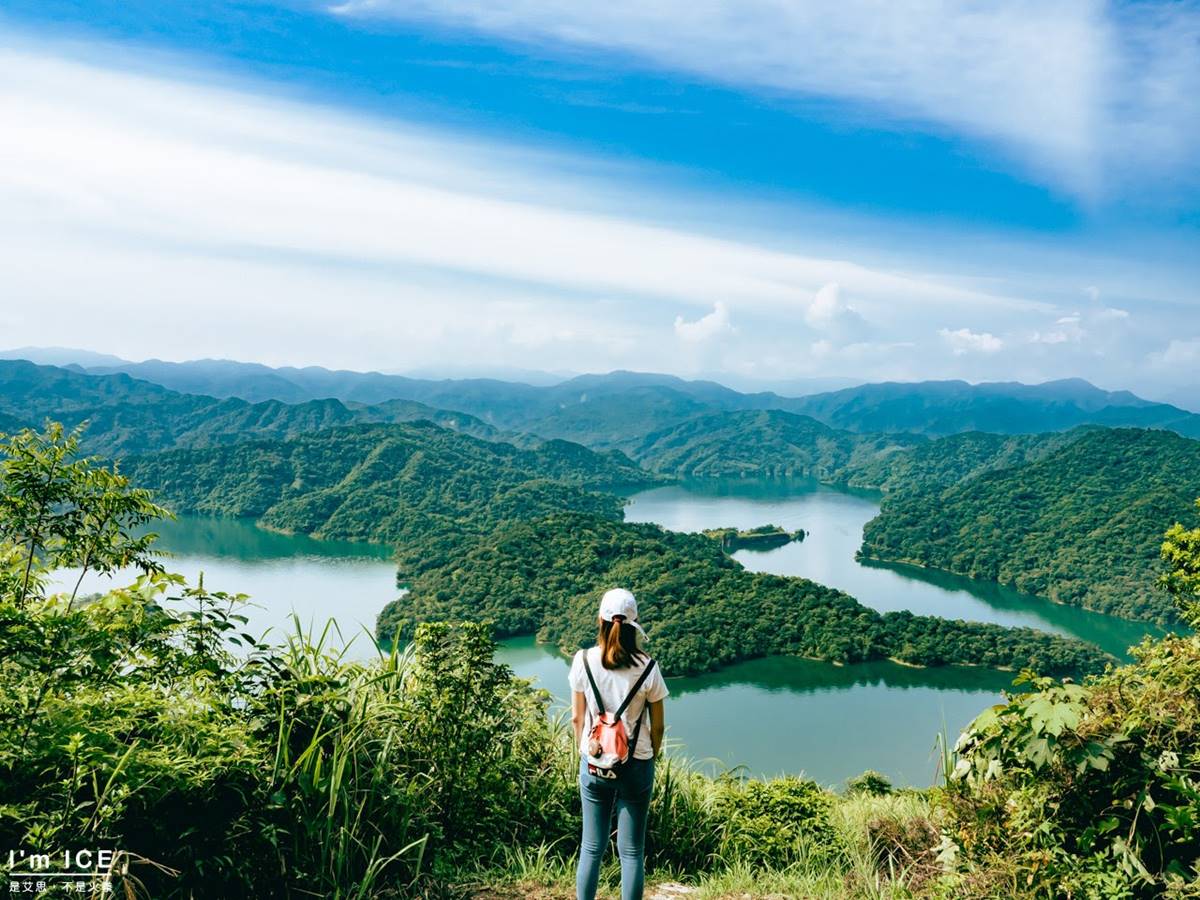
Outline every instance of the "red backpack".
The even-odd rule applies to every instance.
[[[595,699],[597,709],[592,728],[589,734],[587,758],[589,775],[612,780],[617,778],[636,746],[646,711],[645,703],[634,727],[632,738],[628,737],[621,717],[646,680],[656,662],[651,658],[615,713],[606,713],[603,701],[587,660],[587,651],[583,651],[583,665]]]

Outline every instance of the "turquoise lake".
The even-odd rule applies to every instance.
[[[943,729],[954,735],[986,706],[998,702],[1012,675],[973,668],[917,669],[884,662],[842,667],[790,657],[748,661],[702,677],[669,679],[668,738],[680,751],[712,768],[742,766],[752,774],[804,773],[823,783],[835,785],[871,767],[902,784],[925,786],[936,778],[934,739]],[[739,551],[735,558],[753,570],[806,577],[844,590],[873,608],[1028,626],[1084,638],[1120,655],[1150,627],[1060,606],[999,587],[918,569],[862,564],[855,560],[863,525],[879,511],[876,497],[799,481],[771,482],[737,481],[669,486],[635,494],[625,517],[687,532],[717,526],[748,527],[770,523],[809,532],[806,540],[765,552]],[[340,643],[350,643],[350,653],[366,657],[375,651],[367,633],[381,607],[398,594],[388,548],[268,533],[245,521],[188,517],[160,526],[161,546],[172,554],[167,566],[193,580],[203,571],[207,588],[250,594],[253,629],[277,633],[292,629],[292,617],[317,632],[336,619]],[[523,637],[502,642],[498,657],[564,702],[567,660],[554,650]],[[105,589],[105,579],[88,577],[84,591]],[[653,653],[653,621],[646,621],[650,642]],[[65,571],[61,583],[75,580]]]

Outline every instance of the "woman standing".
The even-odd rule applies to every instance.
[[[617,845],[621,868],[621,900],[639,900],[643,897],[645,836],[656,759],[660,752],[664,731],[664,699],[669,693],[658,666],[640,647],[638,637],[644,634],[639,623],[635,595],[624,589],[612,589],[603,596],[599,609],[597,646],[577,652],[568,677],[573,694],[572,721],[581,758],[579,779],[583,810],[582,844],[577,874],[577,900],[595,900],[602,859],[609,840],[613,807],[617,813]]]

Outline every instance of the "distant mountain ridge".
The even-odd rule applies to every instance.
[[[577,455],[585,471],[604,465],[626,479],[799,476],[885,491],[881,516],[867,527],[863,553],[872,558],[925,565],[1017,585],[1020,589],[1119,615],[1164,621],[1163,601],[1152,596],[1144,535],[1157,535],[1200,490],[1198,444],[1166,431],[1165,421],[1184,434],[1195,432],[1200,417],[1123,392],[1105,392],[1079,380],[1044,385],[939,383],[870,385],[802,399],[741,393],[714,382],[628,372],[583,376],[550,388],[480,380],[415,383],[428,399],[479,409],[506,429],[463,411],[403,398],[372,404],[329,398],[290,403],[186,394],[122,373],[106,375],[0,359],[0,431],[59,420],[69,427],[89,422],[84,441],[87,452],[135,459],[141,476],[189,510],[264,516],[265,524],[311,534],[354,536],[350,513],[357,502],[383,516],[391,489],[410,484],[387,473],[376,491],[356,472],[350,482],[310,491],[295,473],[318,457],[336,471],[353,434],[354,455],[370,470],[369,443],[377,441],[381,454],[410,456],[423,436],[453,458],[471,439],[448,443],[451,431],[494,443],[496,450],[470,450],[474,463],[503,467],[503,441],[526,451]],[[555,509],[603,502],[556,477],[543,484],[531,474],[546,468],[531,456],[513,474],[508,504],[539,516]],[[1031,501],[1021,479],[1046,481],[1044,504],[1104,538],[1098,569],[1073,535],[1028,514]],[[1044,431],[1033,435],[974,431],[938,437],[938,429],[981,422],[999,429],[1023,423]],[[1122,419],[1155,425],[1128,446],[1103,426]],[[861,431],[862,424],[908,420],[910,430]],[[1099,520],[1076,514],[1088,504],[1076,486],[1095,494]],[[335,503],[344,512],[326,531],[323,504]],[[783,404],[816,412],[844,424],[833,427],[804,412],[775,408]],[[423,470],[436,481],[449,482],[450,464]],[[371,536],[392,540],[405,533],[403,521],[393,520],[390,532]],[[260,507],[254,491],[268,483],[273,501]],[[206,495],[189,475],[192,471],[209,473]],[[399,429],[402,423],[429,421],[436,429]],[[1035,541],[1053,533],[1055,544],[1048,549]],[[1103,530],[1112,522],[1127,522],[1120,531]],[[1007,558],[1018,543],[1024,556]],[[1163,492],[1168,467],[1172,493]],[[949,534],[936,529],[958,521]]]
[[[776,410],[809,417],[839,431],[873,434],[913,433],[935,437],[972,431],[1013,434],[1065,431],[1082,425],[1159,428],[1200,439],[1200,416],[1168,404],[1145,400],[1127,391],[1105,391],[1077,378],[1031,385],[1013,382],[972,385],[962,381],[896,382],[865,385],[801,397],[786,397],[771,392],[743,393],[713,381],[685,379],[669,375],[623,371],[578,376],[558,384],[538,386],[490,379],[426,380],[373,372],[333,371],[316,367],[282,369],[219,359],[179,363],[152,361],[122,364],[118,373],[111,365],[69,370],[81,377],[126,377],[149,387],[231,404],[277,404],[263,410],[281,417],[281,404],[299,408],[307,404],[325,404],[330,422],[402,421],[442,414],[442,424],[486,437],[485,429],[575,441],[597,449],[620,449],[633,454],[649,435],[674,428],[694,418],[721,412]],[[0,413],[18,414],[0,398]],[[293,429],[260,434],[269,437],[298,432]],[[468,416],[454,424],[450,416]]]
[[[1030,385],[1012,382],[971,385],[962,381],[940,381],[913,383],[892,382],[866,385],[799,399],[797,410],[835,427],[853,431],[882,433],[907,431],[939,436],[971,431],[1014,434],[1060,431],[1086,424],[1158,428],[1175,431],[1190,437],[1200,437],[1200,416],[1170,405],[1147,401],[1127,391],[1107,392],[1079,378]]]

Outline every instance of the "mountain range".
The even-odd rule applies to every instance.
[[[481,498],[459,484],[459,469],[473,473],[462,485],[487,485],[489,501],[529,519],[562,508],[615,516],[619,507],[579,483],[579,472],[614,486],[662,478],[799,476],[885,491],[880,516],[866,527],[864,557],[927,566],[998,581],[1066,603],[1135,618],[1168,621],[1169,605],[1154,592],[1157,536],[1166,523],[1182,519],[1199,490],[1200,446],[1200,416],[1124,392],[1106,392],[1079,380],[1043,384],[936,382],[868,385],[800,398],[741,393],[714,382],[628,372],[580,376],[558,385],[538,386],[481,379],[429,381],[372,373],[284,370],[234,363],[221,365],[265,386],[302,372],[353,397],[402,388],[410,395],[369,403],[344,397],[251,400],[183,392],[131,375],[0,359],[0,431],[57,421],[71,427],[87,423],[83,441],[88,452],[125,460],[129,472],[181,510],[256,517],[272,527],[318,535],[398,541],[424,515],[451,535]],[[201,377],[204,364],[170,364],[172,373]]]
[[[202,432],[233,428],[236,423],[219,421],[230,414],[251,419],[247,427],[265,429],[264,438],[300,432],[271,422],[283,415],[279,404],[308,409],[302,414],[334,424],[369,421],[404,421],[441,416],[444,425],[488,437],[487,429],[571,440],[596,448],[633,451],[650,435],[703,415],[750,410],[776,410],[808,416],[834,429],[862,433],[905,433],[940,436],[970,431],[1010,434],[1061,431],[1088,424],[1169,429],[1190,437],[1200,437],[1200,416],[1175,406],[1146,400],[1126,391],[1105,391],[1077,378],[1031,385],[1014,382],[971,384],[961,381],[894,382],[864,385],[801,397],[787,397],[771,392],[742,393],[713,381],[688,380],[668,375],[619,371],[600,375],[582,375],[551,386],[485,379],[420,379],[374,372],[334,371],[317,367],[281,368],[223,360],[100,364],[93,357],[91,365],[67,367],[79,377],[126,379],[89,386],[76,382],[75,408],[122,406],[122,393],[157,394],[160,402],[180,403],[162,392],[205,398],[217,420],[212,426],[193,425],[189,430]],[[0,413],[23,418],[6,397],[0,397]],[[197,440],[177,436],[163,446],[187,445]],[[52,351],[60,360],[71,351]],[[470,418],[446,419],[450,413]]]

